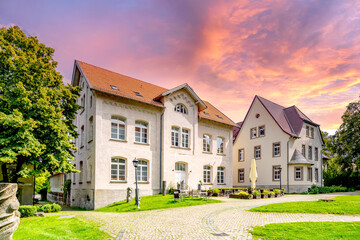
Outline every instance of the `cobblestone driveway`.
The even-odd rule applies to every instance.
[[[360,216],[349,216],[325,214],[307,214],[285,213],[262,213],[246,212],[245,210],[255,207],[268,204],[275,203],[295,201],[312,201],[325,198],[332,198],[336,196],[346,194],[325,194],[321,195],[288,195],[281,198],[250,200],[229,199],[223,198],[224,202],[220,203],[197,206],[130,213],[111,213],[89,212],[76,212],[77,216],[100,225],[102,229],[110,233],[118,239],[251,239],[251,235],[247,231],[255,226],[262,226],[271,223],[298,222],[311,221],[360,221]]]

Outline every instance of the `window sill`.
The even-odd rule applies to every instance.
[[[87,181],[87,183],[91,183],[91,181]]]
[[[304,181],[301,179],[295,179],[295,181]]]
[[[174,146],[171,146],[171,148],[178,149],[187,150],[191,150],[191,148],[187,148]]]
[[[147,143],[135,142],[133,143],[135,144],[148,146],[151,144]]]
[[[245,162],[245,160],[240,160],[237,162]]]
[[[261,158],[255,158],[255,160],[261,160]]]
[[[273,158],[277,158],[282,156],[280,155],[276,156],[273,156]]]
[[[211,152],[204,152],[204,151],[201,153],[206,154],[214,154]]]
[[[221,156],[225,156],[227,155],[222,153],[218,153],[216,155]]]
[[[150,184],[150,182],[139,182],[138,180],[138,184]],[[136,184],[136,182],[133,183]]]
[[[94,140],[92,139],[87,142],[90,143]]]
[[[203,185],[213,185],[213,183],[203,183]]]
[[[244,179],[243,181],[238,181],[238,183],[244,183]]]
[[[126,142],[124,143],[128,142],[126,140],[116,139],[110,138],[109,141],[122,142]]]
[[[79,184],[82,184],[82,182],[79,182]]]
[[[271,181],[275,182],[279,182],[281,180],[279,179],[274,179]]]
[[[127,183],[127,181],[123,181],[111,180],[110,183]]]
[[[217,185],[226,185],[226,183],[217,183]]]
[[[84,146],[81,146],[80,149],[84,148]]]

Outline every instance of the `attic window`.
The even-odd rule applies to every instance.
[[[136,92],[135,91],[133,92],[137,95],[135,96],[144,97],[140,94],[142,93]]]
[[[110,87],[114,90],[120,91],[119,90],[117,87],[118,86],[110,85]]]
[[[259,118],[260,116],[260,114],[256,114],[256,118]]]
[[[217,115],[216,115],[218,118],[223,119],[221,116]]]
[[[208,115],[210,114],[204,111],[202,112],[206,115]]]

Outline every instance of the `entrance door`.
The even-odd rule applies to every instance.
[[[175,163],[175,182],[177,187],[178,183],[180,184],[182,190],[183,189],[184,189],[186,185],[186,165],[183,163],[177,163],[179,162]]]

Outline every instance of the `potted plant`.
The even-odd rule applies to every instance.
[[[208,191],[207,189],[207,194],[208,196],[212,196],[213,191],[214,190],[210,189]]]
[[[254,189],[253,195],[253,199],[259,199],[261,197],[261,193],[259,191],[255,190]]]
[[[253,191],[252,191],[251,187],[248,187],[247,190],[249,194],[252,194]]]
[[[274,189],[275,197],[280,197],[281,195],[281,191],[278,189]]]
[[[219,196],[220,190],[216,188],[215,187],[212,191],[212,196]]]
[[[274,191],[270,191],[268,196],[271,198],[275,197],[275,192]]]
[[[268,198],[269,192],[267,190],[263,190],[263,192],[261,194],[261,198]]]

